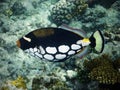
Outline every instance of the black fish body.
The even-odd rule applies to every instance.
[[[55,28],[43,28],[35,30],[29,33],[17,41],[17,46],[21,48],[23,50],[29,53],[34,56],[36,56],[42,59],[45,59],[51,61],[63,61],[74,55],[79,54],[78,56],[80,57],[87,53],[87,52],[86,48],[90,45],[91,47],[91,44],[94,49],[96,45],[95,40],[94,34],[92,35],[90,39],[86,38],[85,33],[76,29],[71,28],[67,26],[63,26],[65,27]],[[102,45],[99,51],[100,52],[104,51],[103,50],[103,39],[102,34],[98,31],[99,36],[101,37]]]

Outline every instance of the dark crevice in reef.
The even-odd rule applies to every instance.
[[[89,6],[90,7],[94,7],[94,5],[100,5],[106,8],[110,8],[113,3],[117,1],[118,0],[89,0],[87,1]]]

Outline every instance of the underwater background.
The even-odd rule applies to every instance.
[[[0,90],[120,90],[120,0],[0,0]],[[43,61],[24,52],[16,46],[16,42],[19,38],[36,29],[46,27],[57,27],[63,24],[65,24],[72,27],[84,30],[88,34],[88,38],[91,34],[91,33],[97,30],[101,30],[104,36],[105,42],[105,46],[104,50],[101,54],[91,53],[81,59],[76,57],[67,60],[63,62],[55,62]]]

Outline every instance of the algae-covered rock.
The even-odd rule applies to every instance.
[[[0,90],[27,90],[26,84],[25,80],[26,81],[23,77],[19,76],[16,80],[12,80],[6,81],[6,83],[2,85],[2,88],[1,86]]]
[[[11,8],[13,12],[14,16],[15,15],[25,14],[26,10],[26,9],[20,1],[16,1],[12,7]]]
[[[87,5],[84,0],[60,0],[59,2],[54,5],[51,11],[51,16],[49,16],[49,19],[57,25],[66,24],[71,23],[69,22],[73,19],[71,18],[74,18],[78,16],[84,12],[86,10],[87,6]]]
[[[67,86],[65,82],[62,81],[57,77],[53,75],[54,76],[50,75],[48,76],[41,76],[33,78],[32,85],[32,90],[41,90],[45,89],[50,90],[70,90],[68,86]]]

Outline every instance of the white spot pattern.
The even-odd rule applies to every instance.
[[[34,52],[38,52],[36,51],[38,50],[35,46],[34,51]]]
[[[37,52],[36,51],[35,55],[41,58],[42,58],[42,55]]]
[[[57,51],[58,50],[54,47],[48,47],[47,46],[46,51],[51,54],[55,54]]]
[[[45,53],[44,58],[49,60],[53,60],[54,58],[52,55],[46,54]]]
[[[40,58],[43,58],[48,60],[52,60],[56,59],[56,61],[58,61],[66,58],[70,56],[70,55],[74,55],[76,51],[75,51],[73,50],[77,50],[77,51],[80,50],[81,46],[79,45],[78,44],[77,46],[78,42],[76,42],[76,44],[72,44],[71,46],[71,50],[70,51],[70,47],[66,45],[60,45],[58,48],[58,52],[56,47],[46,47],[46,49],[45,49],[41,46],[38,47],[40,48],[34,47],[36,48],[29,48],[28,50],[24,50],[30,53],[32,55],[36,56]],[[63,53],[65,54],[60,54]],[[53,53],[54,55],[52,55]],[[55,55],[55,57],[53,56]],[[80,44],[80,41],[79,43]],[[57,53],[59,54],[56,54]]]
[[[35,52],[30,52],[30,55],[35,56],[34,53]]]
[[[82,40],[79,40],[75,43],[81,45],[82,44]]]
[[[32,54],[34,52],[33,48],[29,48],[29,50]]]
[[[80,49],[82,47],[80,45],[72,44],[71,47],[71,49],[76,50]]]
[[[39,47],[41,54],[45,54],[45,51],[43,47],[41,46],[39,46]]]
[[[68,55],[72,55],[75,54],[75,51],[72,50],[68,52]]]
[[[64,54],[56,54],[55,57],[57,59],[62,59],[66,58],[66,55]]]
[[[68,52],[69,48],[70,50],[69,46],[65,45],[62,45],[58,47],[59,52],[64,53]]]
[[[38,49],[37,52],[40,53],[40,49]]]
[[[28,49],[26,49],[25,52],[28,53],[31,51]]]

